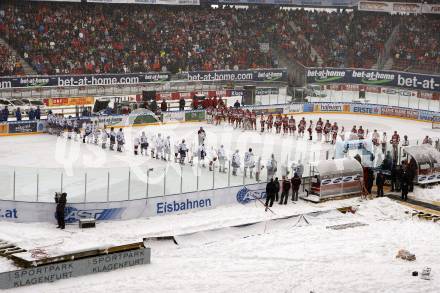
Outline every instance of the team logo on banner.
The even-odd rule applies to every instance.
[[[244,187],[240,190],[239,190],[236,196],[236,198],[239,203],[246,204],[252,201],[260,199],[266,198],[266,194],[265,190],[260,189],[258,190],[251,190],[246,187]]]
[[[124,208],[120,208],[98,209],[80,210],[76,208],[72,207],[65,207],[65,223],[74,223],[78,221],[83,218],[93,218],[97,220],[97,221],[110,220],[120,219],[123,211],[126,209]]]

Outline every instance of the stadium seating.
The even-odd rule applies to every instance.
[[[22,64],[21,64],[16,56],[12,54],[12,52],[5,46],[1,44],[0,45],[0,76],[19,75],[23,75],[23,71]]]
[[[381,13],[363,12],[292,10],[264,7],[246,9],[226,8],[166,6],[85,4],[73,3],[10,2],[0,5],[0,36],[5,40],[40,74],[122,73],[127,72],[168,71],[175,73],[191,70],[209,70],[278,67],[278,53],[307,66],[372,68],[384,52],[384,46],[394,29],[399,25],[399,34],[391,52],[395,69],[407,69],[439,72],[439,39],[440,21],[431,17],[397,16]],[[1,75],[22,74],[21,65],[7,52],[1,50],[1,60],[8,60],[1,68]]]
[[[440,72],[440,20],[437,16],[423,15],[418,15],[416,16],[407,16],[400,24],[398,36],[392,50],[393,59],[394,63],[393,68],[397,70],[407,70],[425,72]]]

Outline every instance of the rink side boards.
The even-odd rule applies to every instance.
[[[272,113],[274,115],[295,115],[318,114],[345,114],[366,115],[380,117],[396,118],[406,120],[425,122],[432,122],[432,118],[440,115],[440,113],[432,111],[374,104],[367,104],[336,102],[317,102],[315,103],[306,103],[284,104],[271,105],[245,106],[245,108],[266,114]],[[119,128],[152,126],[166,124],[194,123],[198,123],[206,121],[205,113],[201,110],[195,111],[185,111],[172,113],[166,122],[153,122],[129,125],[106,125],[107,128],[113,126]],[[44,133],[45,121],[36,122],[36,131],[30,131],[26,129],[22,132],[17,132],[11,133],[8,126],[17,124],[17,122],[4,123],[0,124],[0,136],[32,135]],[[187,120],[188,115],[195,112],[199,113],[195,119]],[[400,115],[407,112],[412,115]],[[20,122],[25,125],[27,121]],[[386,109],[387,114],[382,113]],[[377,111],[370,111],[374,108]],[[279,110],[283,110],[281,114]],[[391,114],[395,111],[395,115]]]
[[[179,214],[194,211],[217,208],[223,206],[238,204],[246,204],[266,197],[265,189],[266,183],[257,183],[252,185],[228,187],[202,191],[192,192],[133,200],[106,202],[68,203],[65,209],[65,220],[67,224],[77,224],[80,218],[95,218],[97,222],[102,221],[127,220],[133,219],[175,214]],[[39,222],[47,222],[56,223],[55,210],[56,204],[47,202],[30,202],[7,200],[0,200],[0,220],[5,221],[26,223]]]

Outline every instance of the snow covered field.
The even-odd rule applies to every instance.
[[[434,185],[432,186],[428,186],[425,188],[415,186],[414,191],[414,193],[409,195],[410,198],[414,198],[423,201],[429,202],[433,202],[439,204],[440,202],[440,185]]]
[[[278,162],[278,176],[281,177],[282,165],[289,166],[300,159],[305,166],[305,176],[309,171],[308,163],[333,157],[333,146],[315,141],[310,142],[305,139],[268,133],[261,134],[256,131],[243,131],[226,125],[216,126],[203,123],[187,123],[129,128],[125,129],[127,145],[124,154],[103,150],[95,145],[84,144],[48,135],[5,137],[0,138],[0,183],[3,188],[1,199],[12,199],[14,191],[16,200],[33,201],[52,201],[54,192],[62,190],[68,192],[71,202],[119,200],[159,196],[178,193],[255,183],[255,179],[243,178],[243,167],[237,176],[231,176],[227,173],[209,172],[207,168],[184,166],[183,168],[173,162],[167,163],[146,157],[134,156],[132,152],[132,141],[144,130],[149,137],[161,133],[163,137],[170,136],[173,144],[185,138],[190,148],[195,149],[198,129],[202,125],[207,133],[207,140],[208,155],[223,144],[229,157],[238,148],[242,158],[247,148],[252,148],[256,158],[261,155],[264,166],[273,152]],[[427,135],[434,137],[440,136],[440,131],[431,129],[431,123],[411,121],[392,118],[344,114],[298,114],[294,117],[298,120],[302,117],[316,121],[320,117],[336,122],[348,131],[354,125],[361,125],[372,132],[375,128],[380,132],[386,131],[389,137],[395,129],[402,135],[407,134],[412,144],[419,142]],[[262,173],[262,181],[266,180],[266,172]],[[14,189],[14,170],[15,172],[15,191]],[[147,172],[150,167],[154,169]]]
[[[0,239],[13,240],[20,247],[35,247],[39,245],[45,250],[50,250],[99,246],[115,242],[136,242],[147,236],[189,233],[260,220],[267,220],[286,215],[292,215],[314,211],[330,211],[306,216],[308,223],[295,217],[288,220],[271,222],[253,226],[208,233],[199,233],[179,238],[179,246],[165,242],[152,243],[152,264],[83,277],[16,289],[10,292],[104,292],[108,291],[131,292],[407,292],[440,292],[440,256],[437,251],[440,246],[440,225],[432,222],[421,221],[406,213],[407,208],[386,198],[367,201],[356,199],[322,203],[317,205],[301,202],[295,205],[274,206],[275,214],[265,213],[260,205],[233,206],[185,214],[118,222],[99,223],[96,229],[80,231],[76,226],[67,226],[67,232],[60,231],[48,224],[16,224],[0,222]],[[413,263],[395,258],[398,249],[407,249],[418,257]],[[424,280],[410,275],[412,271],[421,271],[425,266],[432,267],[432,280]],[[325,227],[355,222],[367,225],[335,231]],[[358,206],[355,214],[344,214],[332,209],[349,205]],[[0,263],[0,271],[10,270],[12,265],[3,259]],[[234,233],[235,229],[240,229],[240,234]]]
[[[66,231],[57,230],[51,223],[24,224],[0,222],[0,238],[28,250],[41,249],[50,254],[60,254],[78,250],[137,242],[148,236],[177,235],[179,245],[169,242],[150,242],[152,249],[152,264],[51,283],[16,289],[10,292],[104,292],[108,291],[131,292],[366,292],[440,292],[440,254],[440,224],[411,218],[409,209],[387,198],[362,201],[358,198],[314,204],[301,201],[287,206],[274,205],[275,215],[265,211],[258,202],[245,205],[235,205],[178,215],[167,215],[143,219],[98,223],[97,229],[79,230],[76,225],[67,226]],[[208,150],[224,145],[230,156],[236,148],[243,154],[250,147],[265,160],[274,153],[280,165],[301,160],[306,163],[324,158],[334,150],[330,145],[289,136],[233,129],[229,126],[215,126],[202,123],[189,123],[125,129],[128,150],[121,154],[107,151],[95,146],[46,135],[0,137],[0,174],[3,199],[12,198],[12,175],[15,169],[15,191],[17,200],[35,200],[52,201],[53,193],[61,188],[69,193],[70,202],[85,200],[84,181],[87,180],[87,201],[105,201],[108,182],[111,200],[127,199],[129,188],[131,198],[145,197],[145,174],[149,168],[149,196],[157,196],[180,192],[180,183],[184,191],[253,183],[248,177],[243,182],[242,169],[237,177],[188,166],[181,169],[179,165],[131,155],[131,141],[144,130],[150,136],[160,133],[164,136],[170,135],[174,142],[185,138],[190,146],[196,144],[196,131],[201,125],[206,129]],[[427,135],[438,137],[440,133],[428,123],[381,117],[343,114],[297,114],[297,120],[304,116],[308,120],[320,117],[334,121],[348,130],[354,125],[362,125],[370,130],[386,131],[390,135],[395,129],[402,135],[407,134],[413,144]],[[418,257],[415,262],[408,262],[395,258],[398,249],[407,249]],[[413,270],[421,272],[424,267],[432,267],[432,280],[425,280],[410,275]],[[330,225],[360,223],[365,225],[341,230],[328,229]],[[0,258],[0,272],[16,269],[10,261]],[[335,207],[356,206],[356,214],[341,214]],[[257,221],[267,221],[253,226],[234,228],[227,227]],[[305,219],[297,216],[281,221],[268,221],[281,217],[305,214]],[[432,189],[432,200],[439,189]]]

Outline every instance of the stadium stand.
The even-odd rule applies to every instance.
[[[122,73],[126,72],[169,71],[173,73],[192,70],[238,69],[278,67],[277,51],[305,66],[351,67],[366,68],[374,67],[378,60],[384,53],[384,46],[395,28],[399,28],[397,39],[391,51],[395,69],[406,69],[439,72],[439,20],[429,16],[394,16],[383,13],[352,11],[333,11],[287,10],[274,7],[260,6],[247,9],[227,8],[214,8],[207,6],[191,7],[131,5],[119,5],[7,1],[0,5],[0,36],[13,48],[40,74]],[[20,74],[20,65],[4,51],[1,58],[9,60],[2,68],[1,75]]]
[[[398,38],[392,50],[394,64],[392,68],[399,70],[407,70],[425,72],[440,72],[440,20],[438,16],[424,15],[419,15],[415,16],[407,16],[403,22],[402,20],[399,29]]]
[[[18,75],[22,75],[24,74],[22,65],[13,53],[5,46],[1,44],[0,45],[0,76]]]

